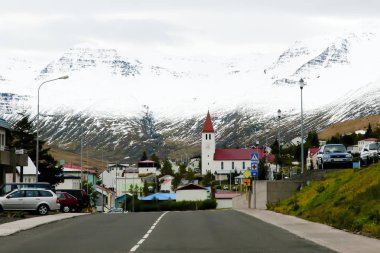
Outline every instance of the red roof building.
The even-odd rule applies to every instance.
[[[259,149],[216,149],[214,155],[214,159],[215,161],[222,160],[237,160],[235,161],[242,160],[249,160],[252,158],[250,157],[252,153],[259,153],[259,159],[263,158],[264,157],[264,153],[262,148],[257,148]]]

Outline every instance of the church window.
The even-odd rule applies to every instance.
[[[221,168],[223,171],[224,167],[224,162],[221,162]]]
[[[243,160],[242,165],[242,169],[245,170],[245,162]]]
[[[211,134],[209,134],[209,140],[211,140]]]
[[[232,162],[232,170],[234,170],[234,166],[235,168],[234,163],[234,162]]]
[[[206,133],[206,141],[208,139],[208,135]]]

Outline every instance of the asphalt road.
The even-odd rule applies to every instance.
[[[79,252],[125,253],[132,252],[259,252],[290,252],[294,253],[301,252],[313,253],[334,252],[330,250],[298,237],[286,231],[263,222],[253,217],[234,211],[206,211],[139,213],[115,214],[98,214],[78,217],[49,224],[15,234],[11,236],[0,238],[0,253],[6,253],[27,252],[31,253],[38,252],[72,253]]]

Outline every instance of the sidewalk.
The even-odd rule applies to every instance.
[[[49,215],[43,216],[25,219],[12,222],[6,223],[0,225],[0,236],[7,236],[16,233],[20,231],[29,229],[45,224],[65,219],[76,217],[77,216],[86,215],[89,213],[59,213],[61,214]]]
[[[266,210],[250,209],[234,209],[257,218],[267,223],[277,226],[303,238],[338,252],[345,253],[356,253],[360,252],[371,253],[380,253],[380,240],[375,239],[342,231],[323,224],[316,223],[308,221],[295,217],[281,214]]]

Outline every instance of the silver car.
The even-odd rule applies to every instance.
[[[46,215],[50,211],[55,210],[59,210],[60,206],[57,200],[57,195],[53,191],[44,189],[36,189],[27,188],[23,189],[18,189],[11,192],[5,195],[0,197],[0,211],[5,210],[18,210],[37,211],[41,215]]]

